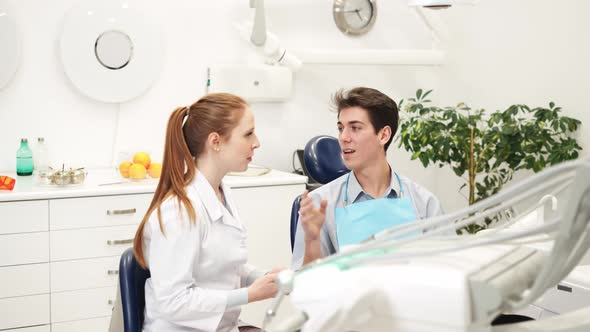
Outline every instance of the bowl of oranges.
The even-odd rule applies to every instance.
[[[137,152],[133,157],[132,161],[127,160],[120,163],[118,169],[121,176],[133,180],[143,180],[148,178],[159,178],[161,174],[162,168],[162,164],[160,163],[152,162],[149,154],[145,152]]]

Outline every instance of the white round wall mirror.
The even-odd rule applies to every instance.
[[[21,46],[19,33],[14,13],[4,1],[0,1],[0,90],[7,86],[15,75],[19,67],[21,55]]]
[[[159,26],[141,10],[142,3],[135,1],[113,0],[84,0],[76,3],[66,14],[60,41],[61,60],[66,74],[75,87],[82,93],[89,97],[103,102],[118,103],[128,101],[145,93],[158,77],[163,63],[163,40]]]
[[[116,31],[107,31],[99,35],[95,43],[95,55],[100,64],[109,69],[114,70],[118,70],[123,68],[128,65],[131,60],[133,53],[133,43],[129,36],[125,33],[120,31]]]

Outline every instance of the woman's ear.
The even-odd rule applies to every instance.
[[[220,149],[221,138],[219,134],[217,132],[213,132],[208,135],[207,142],[208,147],[215,151],[219,151]]]

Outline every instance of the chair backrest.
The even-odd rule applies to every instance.
[[[330,136],[322,135],[311,138],[306,145],[304,151],[304,167],[312,179],[321,184],[327,183],[349,172],[344,163],[342,158],[340,146],[337,139]],[[300,205],[301,196],[297,196],[293,202],[291,213],[290,228],[291,250],[293,251],[298,220],[298,213]]]
[[[144,288],[146,280],[151,276],[149,270],[144,270],[137,262],[133,254],[133,248],[129,248],[121,256],[119,267],[119,273],[121,296],[124,325],[124,332],[141,332],[144,320],[145,294]]]
[[[304,166],[307,170],[310,176],[316,181],[322,184],[327,183],[351,171],[347,169],[342,158],[341,149],[337,139],[331,136],[322,135],[320,136],[316,136],[309,140],[304,149]]]
[[[300,207],[301,195],[298,195],[293,202],[292,206],[290,222],[290,232],[291,248],[292,253],[293,251],[295,239],[295,236],[297,228],[298,218],[298,212]]]

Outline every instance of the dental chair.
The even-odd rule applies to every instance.
[[[325,184],[349,172],[351,170],[347,169],[342,158],[341,149],[339,144],[337,138],[325,135],[320,135],[309,140],[304,149],[304,166],[307,170],[309,175],[318,183]]]
[[[327,332],[347,330],[416,332],[420,331],[477,332],[585,332],[590,331],[590,302],[583,302],[584,293],[562,281],[579,265],[590,246],[590,157],[555,165],[518,182],[496,194],[460,210],[414,223],[408,227],[395,227],[382,231],[357,246],[311,263],[298,270],[282,270],[276,278],[279,291],[266,311],[262,329],[271,332],[318,331]],[[538,301],[544,302],[549,290],[573,293],[566,303],[579,302],[577,312],[564,307],[559,316],[540,316],[539,320],[515,323],[524,319],[512,316],[497,318],[498,314],[516,312]],[[510,219],[502,220],[490,232],[457,238],[438,236],[471,224],[476,224],[514,207],[520,207]],[[541,197],[548,195],[564,198],[565,203],[541,223],[525,227],[510,227],[527,221],[532,213],[543,205]],[[281,302],[287,295],[295,311],[286,318],[274,319]],[[416,232],[422,235],[415,237],[406,236]]]
[[[351,171],[346,168],[343,161],[340,146],[336,137],[324,135],[320,135],[309,140],[304,149],[304,163],[303,167],[312,179],[321,184],[325,184]],[[290,228],[291,250],[293,250],[298,219],[298,213],[300,206],[301,196],[297,196],[293,202],[291,213]]]
[[[122,255],[120,260],[119,271],[121,297],[124,326],[124,332],[141,332],[144,319],[145,297],[144,285],[147,279],[150,278],[150,271],[142,268],[136,260],[133,253],[133,248],[128,248]]]

